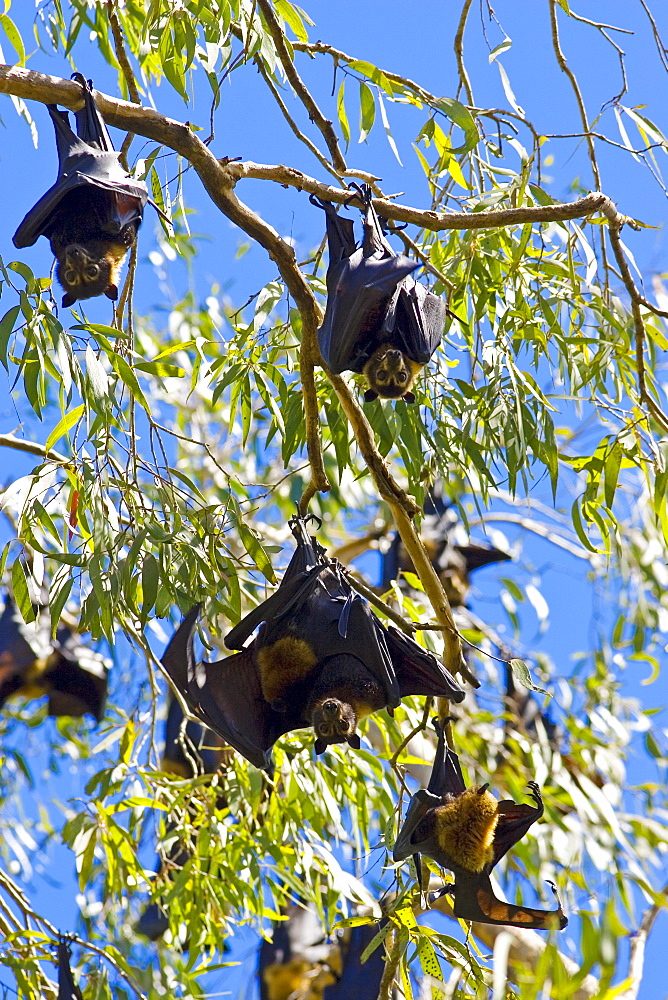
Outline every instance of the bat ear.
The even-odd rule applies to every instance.
[[[61,306],[65,308],[72,306],[76,302],[76,298],[69,293],[66,293],[62,299]]]
[[[413,392],[409,390],[409,391],[404,394],[402,398],[405,403],[409,404],[413,404],[415,401],[415,396]]]
[[[315,742],[314,747],[316,755],[320,755],[325,751],[328,745],[326,740],[322,737],[318,737]]]
[[[364,401],[369,402],[373,401],[378,398],[378,393],[371,389],[367,389],[364,394]]]
[[[110,283],[107,287],[104,293],[110,300],[115,301],[118,299],[118,289],[116,285]]]
[[[359,750],[361,746],[361,742],[358,734],[353,734],[347,738],[347,742],[349,746],[356,750]]]

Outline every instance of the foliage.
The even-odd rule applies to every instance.
[[[0,354],[22,419],[37,427],[44,454],[29,472],[7,484],[1,499],[10,528],[0,563],[26,621],[42,587],[47,587],[53,628],[66,607],[80,614],[80,629],[118,649],[111,708],[99,733],[73,723],[48,724],[36,703],[5,705],[1,726],[2,858],[21,884],[61,838],[76,859],[80,896],[80,937],[104,950],[111,963],[100,973],[97,954],[79,949],[85,1000],[131,996],[203,996],[238,953],[221,951],[245,924],[265,933],[291,894],[312,901],[329,931],[365,907],[370,921],[391,914],[380,933],[397,965],[404,997],[426,976],[448,982],[448,964],[461,971],[448,996],[483,996],[492,982],[491,964],[451,921],[426,922],[409,868],[385,869],[410,771],[429,755],[429,742],[397,749],[425,718],[422,704],[408,700],[392,719],[384,712],[367,725],[368,747],[355,754],[333,749],[315,765],[308,734],[281,740],[274,785],[237,756],[214,777],[177,780],[158,770],[160,684],[156,658],[180,613],[202,600],[213,642],[276,582],[286,561],[284,525],[310,480],[300,350],[309,334],[282,272],[254,282],[243,305],[198,278],[170,311],[133,307],[131,291],[108,324],[56,310],[49,281],[20,261],[0,264]],[[337,166],[359,136],[381,160],[385,141],[399,163],[414,155],[421,175],[407,201],[434,212],[545,208],[545,221],[395,232],[420,259],[449,308],[444,343],[418,385],[416,406],[379,401],[362,405],[379,453],[421,508],[429,483],[444,480],[465,524],[513,521],[577,558],[606,608],[572,672],[531,648],[526,629],[549,618],[538,571],[506,568],[499,597],[507,614],[506,639],[480,620],[461,623],[466,639],[503,659],[528,658],[554,700],[561,746],[539,724],[533,738],[507,715],[497,661],[472,652],[484,687],[467,701],[454,735],[469,775],[518,801],[530,776],[544,788],[547,820],[508,858],[506,892],[527,895],[551,877],[573,916],[568,946],[558,937],[536,956],[530,977],[514,969],[509,995],[566,997],[593,972],[600,997],[626,974],[619,964],[619,940],[639,925],[638,909],[666,905],[658,870],[667,848],[664,792],[648,780],[633,796],[624,768],[632,734],[643,733],[647,752],[664,767],[666,754],[651,710],[619,693],[625,664],[646,663],[657,676],[665,618],[666,476],[660,356],[667,345],[664,319],[649,302],[630,301],[604,213],[564,221],[545,174],[545,137],[520,108],[502,59],[512,43],[503,37],[489,55],[500,71],[499,106],[477,107],[453,24],[459,87],[445,98],[368,61],[314,41],[310,14],[285,0],[272,4],[283,34],[278,42],[263,4],[242,0],[127,0],[124,6],[67,0],[38,8],[34,27],[40,48],[82,62],[88,40],[117,75],[120,94],[161,108],[165,84],[174,90],[194,131],[208,135],[230,92],[258,70],[279,121],[295,134],[293,167],[306,173],[317,159],[319,184],[367,178],[368,171]],[[389,516],[332,380],[318,368],[315,383],[325,470],[332,488],[312,500],[332,548]],[[21,997],[49,996],[49,948],[58,930],[21,902],[8,875],[1,878],[2,963],[12,969]],[[622,103],[623,92],[597,118],[568,130],[587,134],[588,167],[599,182],[599,145],[616,142],[639,177],[662,182],[658,161],[668,142],[650,117]],[[137,153],[133,166],[171,219],[151,256],[159,279],[169,285],[178,258],[196,274],[203,253],[189,228],[181,164],[171,184],[161,174],[162,143]],[[148,889],[169,906],[171,943],[151,966],[133,928]],[[153,823],[166,859],[175,840],[193,845],[192,857],[171,877],[147,878]],[[301,83],[296,66],[326,119],[336,119],[334,141],[307,104],[298,118],[287,98]],[[29,57],[7,3],[0,28],[22,64],[41,70],[40,51]],[[299,266],[305,284],[324,303],[322,248]],[[78,760],[79,784],[65,805],[43,767],[56,774]],[[415,601],[395,592],[405,617],[424,622],[432,613],[415,577]],[[583,22],[562,2],[557,21],[608,36],[609,26]],[[412,150],[398,139],[407,118],[416,137]],[[564,58],[553,27],[554,65]],[[423,642],[441,651],[434,631]],[[122,666],[131,646],[133,669]]]

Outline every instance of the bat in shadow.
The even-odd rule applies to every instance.
[[[57,1000],[83,1000],[82,994],[79,988],[75,983],[70,966],[71,948],[69,943],[66,938],[61,938],[57,947],[58,981],[58,993]]]
[[[446,306],[443,300],[410,276],[421,265],[402,254],[396,254],[385,237],[372,204],[372,193],[370,187],[353,185],[364,204],[362,246],[357,248],[351,219],[340,216],[331,202],[310,197],[311,202],[325,211],[329,254],[326,282],[328,294],[324,320],[317,334],[323,361],[331,371],[338,374],[348,370],[364,374],[369,385],[364,397],[367,402],[379,397],[414,402],[413,385],[416,377],[431,357],[441,341],[446,317]]]
[[[436,485],[425,499],[420,536],[453,608],[465,606],[470,586],[470,574],[480,568],[511,559],[510,555],[493,546],[471,543],[465,545],[455,544],[452,540],[452,534],[457,522],[452,506],[445,501]],[[412,562],[397,532],[394,537],[388,550],[382,554],[382,591],[388,590],[393,580],[397,580],[402,572],[416,572]]]
[[[241,651],[215,663],[196,663],[193,642],[199,607],[191,609],[165,651],[161,661],[195,716],[258,767],[271,770],[271,748],[280,735],[312,725],[316,734],[315,751],[321,754],[329,744],[346,742],[356,749],[361,745],[356,730],[359,719],[383,708],[393,709],[407,695],[435,695],[461,703],[466,693],[435,656],[393,627],[383,625],[363,598],[354,591],[340,564],[326,557],[324,548],[307,533],[305,521],[294,517],[289,524],[298,545],[277,591],[252,611],[225,638],[226,647]],[[257,637],[248,642],[258,627]]]
[[[128,251],[134,245],[148,195],[146,184],[129,176],[121,164],[93,96],[92,81],[86,81],[79,72],[71,77],[82,86],[84,107],[75,114],[78,135],[72,130],[68,113],[57,109],[56,105],[46,105],[55,129],[59,165],[57,181],[27,213],[13,237],[16,248],[32,246],[42,234],[49,239],[52,251],[57,260],[56,276],[65,293],[62,302],[63,307],[74,305],[74,301],[104,294],[113,301],[117,298],[120,272]]]
[[[165,741],[161,769],[183,778],[194,778],[198,773],[215,774],[225,753],[217,736],[191,720],[186,721],[179,701],[170,690],[164,737]],[[158,940],[169,928],[169,917],[163,906],[157,900],[146,905],[135,926],[136,932],[152,941]],[[159,875],[165,867],[178,871],[190,859],[190,850],[177,840],[168,852],[166,867],[160,860]]]
[[[485,786],[465,788],[457,755],[446,746],[444,728],[440,728],[434,764],[428,788],[419,790],[412,796],[406,817],[394,847],[393,858],[398,862],[412,855],[416,856],[416,869],[420,872],[419,855],[423,854],[454,874],[454,883],[441,890],[454,896],[453,912],[455,916],[466,920],[536,929],[564,928],[568,922],[557,897],[558,909],[549,911],[507,903],[495,897],[489,873],[543,814],[543,804],[537,784],[530,781],[529,789],[536,806],[517,804],[512,800],[497,801]]]
[[[39,697],[48,693],[48,714],[54,716],[68,716],[79,717],[91,713],[99,722],[104,713],[110,664],[108,659],[88,648],[79,635],[63,623],[57,629],[56,638],[52,640],[48,610],[44,607],[39,608],[34,622],[25,624],[11,598],[7,595],[0,621],[0,708],[13,695],[19,694],[28,697]]]

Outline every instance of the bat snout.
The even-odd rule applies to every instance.
[[[332,699],[325,700],[322,705],[322,716],[324,721],[332,722],[338,719],[339,715],[339,706],[338,702]]]

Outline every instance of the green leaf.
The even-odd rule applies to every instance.
[[[513,658],[508,662],[514,678],[523,686],[533,691],[549,696],[549,692],[534,684],[529,668],[523,660],[518,658]]]
[[[276,578],[271,560],[268,554],[260,542],[254,531],[250,528],[240,519],[238,522],[238,527],[240,539],[246,550],[253,560],[256,566],[269,582],[276,583]]]
[[[337,112],[339,121],[341,128],[342,136],[347,147],[350,140],[350,129],[345,107],[345,79],[343,79],[340,85],[337,98]]]
[[[62,437],[67,434],[85,412],[86,408],[83,403],[63,415],[61,419],[48,437],[45,446],[47,452],[51,450],[56,442]]]
[[[360,132],[359,143],[365,141],[373,126],[375,119],[375,101],[373,92],[364,82],[360,82]]]
[[[623,448],[617,439],[609,449],[606,456],[604,466],[604,485],[605,503],[608,508],[612,509],[616,490],[619,473],[623,456]]]
[[[26,57],[21,35],[15,24],[6,13],[0,13],[0,25],[3,29],[9,41],[19,57],[19,64],[24,66]]]
[[[23,564],[21,559],[18,559],[13,563],[11,576],[13,597],[17,606],[25,622],[33,622],[37,616],[30,597],[28,583]]]
[[[443,97],[436,102],[436,108],[455,124],[463,130],[465,135],[465,142],[460,147],[452,147],[449,151],[453,154],[466,154],[475,148],[480,140],[480,135],[475,121],[469,110],[457,100]]]

